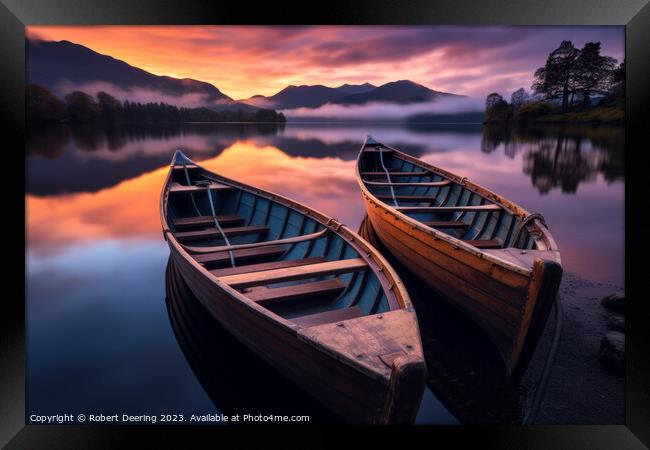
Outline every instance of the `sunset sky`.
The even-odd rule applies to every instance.
[[[544,64],[548,53],[559,45],[562,40],[572,40],[579,48],[587,41],[601,41],[603,53],[622,61],[624,53],[624,27],[529,27],[355,26],[29,26],[27,36],[48,40],[69,40],[156,74],[207,81],[235,99],[246,98],[256,94],[272,95],[288,85],[321,84],[334,87],[346,83],[370,82],[377,85],[401,79],[409,79],[433,89],[481,98],[494,90],[506,96],[520,87],[530,88],[534,70]]]

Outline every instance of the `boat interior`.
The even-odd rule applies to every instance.
[[[208,174],[194,164],[172,165],[166,214],[170,230],[193,258],[223,282],[272,312],[303,326],[315,326],[388,311],[400,308],[387,298],[377,277],[354,247],[340,236],[313,218],[277,201],[209,178]]]
[[[498,249],[511,247],[522,249],[536,249],[536,243],[526,228],[520,226],[522,220],[500,205],[454,181],[428,169],[399,157],[393,150],[379,145],[366,145],[359,161],[360,176],[371,193],[381,201],[423,224],[461,240],[480,249]]]

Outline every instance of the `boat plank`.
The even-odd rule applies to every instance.
[[[202,192],[206,192],[206,186],[191,186],[176,184],[172,184],[169,189],[169,193],[179,193]],[[213,182],[209,184],[210,190],[226,190],[235,189],[231,186]]]
[[[285,248],[280,246],[265,246],[267,247],[252,248],[233,250],[232,252],[236,262],[239,262],[255,260],[272,259],[280,256],[285,253]],[[216,264],[230,262],[230,257],[229,252],[225,251],[209,253],[193,255],[193,258],[198,262],[205,265],[212,264]]]
[[[412,186],[435,187],[441,187],[448,186],[452,182],[449,180],[434,182],[381,182],[365,180],[361,180],[366,184],[372,186]]]
[[[211,227],[203,230],[180,232],[175,233],[174,236],[180,241],[189,241],[221,237],[221,231],[215,227]],[[226,236],[236,236],[252,234],[266,234],[269,230],[268,226],[256,225],[250,226],[224,228],[223,231]]]
[[[464,242],[481,249],[496,249],[502,247],[502,242],[497,239],[492,239],[488,240],[464,240]]]
[[[403,172],[405,171],[393,171],[389,170],[389,174],[392,176],[422,176],[431,175],[432,173],[425,171]],[[361,172],[361,176],[386,176],[386,172],[380,171],[382,172]]]
[[[194,216],[192,217],[186,217],[173,219],[173,223],[175,227],[179,228],[201,226],[206,226],[214,223],[214,216]],[[223,226],[243,224],[244,218],[238,215],[232,214],[227,215],[218,215],[217,218],[218,222]]]
[[[249,293],[243,293],[250,299],[266,306],[272,304],[317,297],[338,295],[345,289],[345,285],[338,278],[325,280],[277,288],[260,289]]]
[[[244,273],[251,273],[282,268],[295,267],[324,262],[327,260],[322,257],[312,257],[310,258],[292,260],[285,260],[270,262],[246,265],[213,270],[210,272],[215,276],[219,277]]]
[[[304,327],[310,327],[330,323],[343,321],[364,316],[363,311],[357,306],[347,308],[343,308],[325,312],[298,317],[290,319],[293,322]]]
[[[431,207],[419,206],[395,207],[398,211],[405,212],[436,212],[459,211],[494,211],[501,210],[500,206],[496,204],[487,204],[485,205],[477,205],[455,206],[435,206]]]
[[[432,228],[468,228],[469,224],[465,222],[461,221],[431,221],[427,222],[422,222],[423,224]]]
[[[435,200],[435,197],[431,196],[407,195],[396,195],[395,198],[396,200],[401,201],[425,202],[426,201],[431,202]],[[381,200],[392,200],[392,195],[385,195],[376,195],[377,198]]]
[[[364,260],[359,258],[348,259],[312,264],[304,266],[270,270],[252,273],[240,274],[221,277],[218,279],[234,288],[241,288],[276,283],[287,281],[331,275],[335,275],[363,270],[368,267]]]

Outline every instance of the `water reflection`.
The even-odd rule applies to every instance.
[[[483,127],[481,146],[483,153],[493,153],[503,146],[503,153],[513,159],[518,153],[523,152],[523,172],[531,176],[531,181],[541,194],[545,194],[556,188],[560,189],[562,193],[574,194],[581,183],[593,182],[600,173],[608,183],[624,178],[624,131],[622,127],[591,127],[585,126],[561,127],[557,126],[515,127],[491,125]]]
[[[51,197],[28,195],[26,199],[27,236],[30,249],[40,253],[49,253],[64,249],[71,244],[109,238],[125,240],[156,239],[160,238],[160,223],[158,211],[160,192],[168,168],[164,166],[121,182],[113,186],[94,193],[69,193]],[[359,223],[363,214],[354,200],[358,200],[358,189],[354,176],[354,161],[345,161],[339,158],[292,157],[274,147],[259,147],[247,141],[238,141],[218,155],[200,162],[204,167],[228,177],[285,195],[335,216],[347,223]]]

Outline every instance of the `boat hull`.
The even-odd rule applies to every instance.
[[[273,320],[270,316],[262,314],[239,300],[204,276],[198,268],[184,257],[174,246],[170,245],[173,260],[181,275],[194,295],[216,320],[235,337],[274,368],[348,422],[380,424],[413,422],[420,400],[412,401],[421,397],[424,383],[424,363],[414,365],[421,371],[416,376],[419,381],[414,384],[414,389],[401,389],[402,398],[397,403],[395,383],[389,378],[371,377],[352,367],[339,361],[335,356],[325,353],[307,340],[301,338],[300,333]],[[393,410],[393,404],[407,405],[405,410]],[[409,374],[401,374],[399,379],[404,380]]]
[[[561,265],[551,260],[536,259],[531,274],[509,270],[459,246],[438,238],[425,230],[408,223],[364,192],[362,196],[369,220],[382,243],[398,261],[430,287],[462,311],[484,330],[501,355],[507,372],[514,379],[520,378],[528,364],[536,346],[557,293],[562,273]]]

